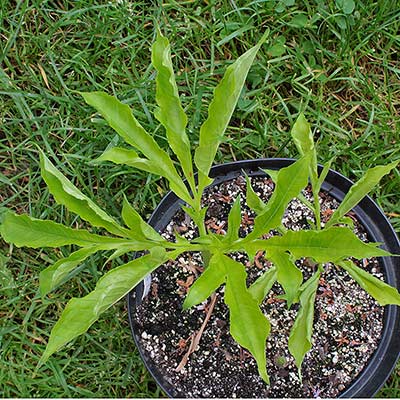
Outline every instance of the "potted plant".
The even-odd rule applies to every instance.
[[[397,238],[387,221],[370,199],[364,200],[364,208],[354,216],[348,215],[381,178],[397,166],[398,162],[372,168],[350,189],[349,181],[330,170],[330,162],[319,168],[317,162],[317,155],[310,127],[303,114],[299,115],[291,133],[300,154],[299,160],[248,162],[235,167],[233,176],[220,178],[233,167],[212,168],[215,155],[240,94],[248,72],[266,36],[229,66],[215,90],[206,120],[200,128],[199,142],[192,159],[191,146],[185,131],[187,119],[180,102],[173,71],[168,40],[159,31],[152,50],[152,63],[157,71],[156,86],[157,118],[165,128],[169,146],[175,155],[182,174],[170,157],[143,128],[133,116],[128,106],[103,92],[81,93],[85,101],[99,112],[109,124],[132,148],[114,147],[106,150],[98,160],[128,165],[166,178],[172,191],[161,204],[150,224],[146,223],[125,198],[121,213],[123,225],[110,216],[69,181],[39,149],[41,173],[56,201],[95,227],[107,230],[112,235],[103,235],[24,215],[17,215],[7,210],[2,213],[0,232],[6,242],[35,248],[75,245],[81,248],[41,272],[40,289],[43,297],[68,278],[70,273],[89,256],[100,251],[113,251],[112,259],[128,253],[137,255],[133,260],[109,271],[99,280],[94,291],[82,298],[71,298],[51,333],[40,363],[44,363],[52,354],[89,328],[103,312],[123,297],[159,267],[168,268],[173,260],[197,253],[197,266],[188,279],[178,284],[182,287],[183,309],[173,310],[187,320],[199,309],[204,315],[199,332],[177,343],[182,360],[174,369],[180,375],[195,354],[218,297],[221,311],[230,321],[220,319],[221,331],[229,331],[240,352],[239,363],[245,371],[247,365],[257,372],[256,387],[269,388],[271,383],[267,368],[268,353],[267,340],[276,322],[268,319],[263,304],[279,303],[279,309],[292,318],[288,335],[288,350],[273,361],[281,373],[290,361],[297,371],[292,378],[301,381],[303,360],[312,347],[314,308],[322,286],[326,299],[332,289],[323,277],[327,270],[345,272],[381,305],[400,305],[399,284],[399,271],[395,271],[396,258],[391,254],[400,252]],[[389,307],[385,312],[383,329],[385,366],[374,367],[375,376],[388,373],[396,361],[399,349],[393,330],[399,327],[399,316],[397,307]],[[217,207],[212,217],[225,216],[223,221],[210,218],[213,188],[227,190],[225,211]],[[286,211],[293,199],[305,215],[303,224],[284,222]],[[386,278],[387,283],[367,271],[356,260],[370,260]],[[378,216],[377,229],[363,228],[361,224],[370,222],[374,213]],[[373,240],[383,240],[382,233],[388,234],[383,248],[367,240],[367,232]],[[184,393],[163,388],[172,395],[207,395],[207,392]],[[253,186],[258,176],[265,194],[264,199]],[[142,325],[140,334],[145,344],[152,340]],[[233,197],[228,185],[233,182],[241,189]],[[261,264],[257,274],[252,274],[246,265]],[[157,285],[150,283],[154,298],[158,298]],[[184,229],[178,230],[179,218],[185,218]],[[148,294],[149,278],[141,290]],[[135,299],[139,307],[143,296],[136,295]],[[274,284],[280,292],[270,295]],[[141,350],[145,360],[153,356]],[[132,313],[132,326],[139,324]],[[328,199],[328,207],[321,199],[321,195]],[[342,180],[341,185],[332,185],[335,180]],[[260,172],[259,168],[268,168],[267,172]],[[342,202],[334,205],[334,197]]]

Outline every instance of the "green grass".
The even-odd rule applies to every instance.
[[[337,156],[333,168],[356,180],[368,167],[400,158],[400,64],[397,53],[400,45],[400,3],[396,1],[359,1],[353,11],[346,15],[334,1],[252,1],[165,1],[162,5],[155,1],[33,1],[2,1],[0,7],[0,90],[2,105],[0,113],[0,205],[41,218],[48,218],[74,226],[81,222],[61,206],[55,205],[39,174],[37,145],[56,158],[58,167],[111,214],[118,217],[123,192],[146,217],[167,190],[165,182],[121,166],[92,166],[87,163],[118,138],[72,90],[103,90],[115,94],[132,106],[134,114],[166,149],[164,134],[154,116],[154,72],[150,65],[150,47],[155,35],[155,21],[170,39],[173,49],[173,60],[183,104],[189,115],[189,134],[193,144],[198,139],[198,127],[204,119],[213,88],[229,62],[256,43],[267,28],[271,30],[270,38],[259,54],[217,157],[219,162],[260,157],[295,157],[295,148],[289,137],[289,128],[301,108],[315,128],[322,162]],[[0,390],[3,397],[158,397],[162,394],[142,365],[130,335],[125,304],[121,301],[85,334],[52,358],[47,366],[35,369],[52,327],[69,297],[83,295],[93,288],[97,277],[118,263],[104,265],[104,259],[92,257],[81,274],[43,300],[37,295],[39,271],[63,255],[66,250],[46,251],[13,248],[0,241],[0,251],[8,260],[0,262]],[[372,194],[391,219],[396,230],[400,232],[400,174],[395,170]],[[378,395],[382,397],[400,397],[400,370],[399,366]]]

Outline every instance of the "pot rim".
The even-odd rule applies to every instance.
[[[393,371],[400,356],[400,337],[396,332],[400,331],[400,308],[394,305],[385,306],[383,332],[377,348],[366,365],[346,390],[339,394],[339,398],[360,397],[373,397],[384,384]],[[356,215],[367,231],[370,238],[374,241],[383,243],[386,250],[392,253],[400,254],[400,243],[396,233],[383,212],[370,196],[365,196],[353,210]],[[276,170],[290,165],[297,160],[290,158],[263,158],[259,159],[235,161],[216,165],[211,168],[210,177],[215,178],[211,186],[233,179],[245,173],[250,176],[261,176],[265,175],[261,168],[275,169]],[[136,333],[132,310],[142,301],[144,289],[143,281],[127,294],[128,314],[132,335],[141,357],[146,367],[162,390],[170,397],[176,397],[177,393],[173,386],[165,380],[150,358],[146,356],[140,344],[140,339]],[[173,192],[169,191],[162,199],[150,217],[148,223],[157,230],[162,230],[184,202],[176,196]],[[321,189],[327,192],[340,202],[353,184],[353,182],[343,175],[330,169]],[[380,263],[384,269],[386,277],[386,282],[400,289],[400,261],[395,257],[379,257]],[[322,166],[318,164],[319,172],[322,170]]]

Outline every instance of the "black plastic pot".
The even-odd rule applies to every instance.
[[[386,306],[384,314],[384,326],[381,340],[377,349],[366,366],[348,388],[338,397],[373,397],[383,385],[393,370],[399,357],[400,351],[400,308],[396,306]],[[365,226],[371,241],[382,243],[383,248],[394,254],[400,254],[400,244],[396,234],[386,217],[373,200],[367,196],[353,209],[359,221]],[[259,159],[240,161],[214,166],[210,175],[215,178],[214,185],[233,179],[245,173],[250,176],[259,176],[266,175],[260,170],[265,168],[277,170],[293,163],[293,159]],[[144,363],[158,384],[170,398],[179,396],[175,388],[165,380],[155,364],[143,351],[133,317],[135,307],[139,304],[147,293],[151,278],[149,276],[127,295],[130,323],[133,337]],[[170,191],[162,200],[150,218],[149,222],[157,231],[162,231],[183,203]],[[342,175],[330,169],[322,188],[340,202],[353,183]],[[400,259],[393,257],[384,257],[379,260],[384,269],[386,282],[391,285],[400,288]]]

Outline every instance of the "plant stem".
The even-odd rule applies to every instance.
[[[319,195],[318,191],[315,190],[313,185],[313,189],[314,207],[315,211],[314,212],[316,220],[316,222],[317,230],[321,230],[321,223],[320,210]]]
[[[310,176],[313,195],[314,207],[314,213],[316,221],[316,224],[317,230],[321,230],[320,204],[319,201],[319,192],[320,188],[318,180],[318,171],[317,156],[315,148],[313,150],[312,156]]]
[[[200,237],[202,236],[206,236],[207,232],[204,219],[202,218],[201,209],[201,204],[199,204],[199,209],[195,211],[198,217],[198,221],[196,221],[196,223],[199,229],[199,233]],[[210,258],[211,258],[211,254],[210,251],[206,250],[202,250],[201,252],[204,266],[206,268],[208,267]]]

